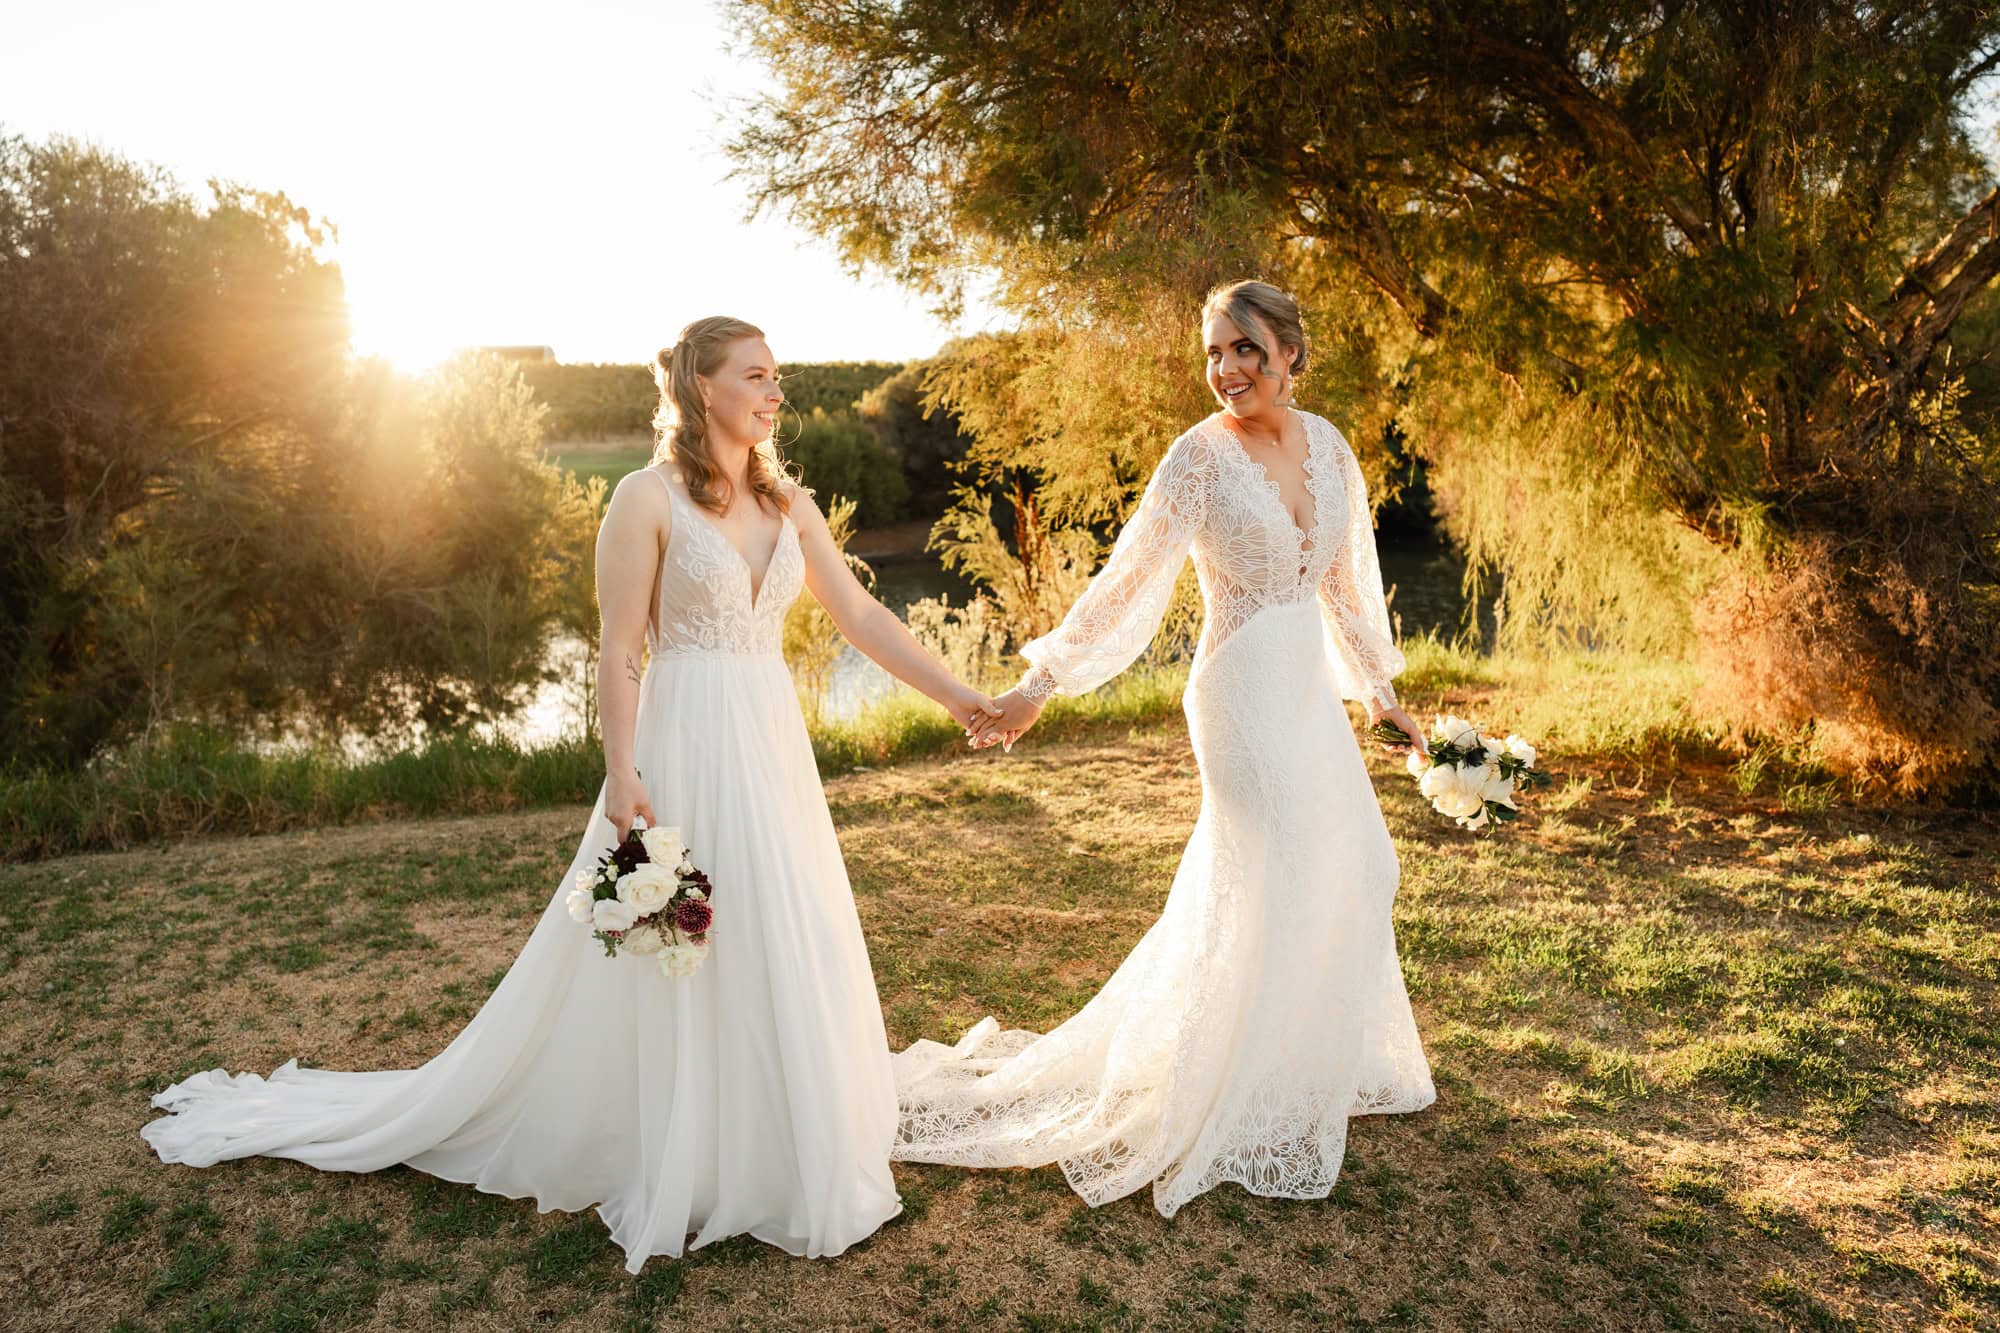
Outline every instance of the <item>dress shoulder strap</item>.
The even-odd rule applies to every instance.
[[[674,499],[674,491],[672,486],[668,481],[664,473],[659,468],[648,465],[644,470],[655,476],[666,491],[670,502]]]

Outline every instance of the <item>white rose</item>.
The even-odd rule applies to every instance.
[[[663,868],[673,868],[685,857],[686,851],[679,826],[643,829],[641,840],[650,861]]]
[[[1454,793],[1450,798],[1437,804],[1440,811],[1447,816],[1463,820],[1483,811],[1485,807],[1476,794]]]
[[[1460,819],[1459,823],[1469,831],[1477,831],[1486,826],[1489,817],[1483,805],[1475,814]]]
[[[1433,801],[1441,813],[1456,818],[1467,817],[1483,809],[1483,799],[1481,795],[1491,771],[1484,766],[1448,766],[1451,775]]]
[[[593,910],[593,920],[597,930],[607,932],[622,932],[632,926],[638,914],[630,903],[617,898],[609,898],[596,901]]]
[[[1419,774],[1420,792],[1424,797],[1435,801],[1446,792],[1455,788],[1457,781],[1457,768],[1449,764],[1441,764],[1430,768]]]
[[[1506,744],[1497,738],[1480,738],[1480,744],[1484,753],[1484,762],[1488,767],[1497,764],[1498,759],[1507,753]]]
[[[1515,787],[1513,778],[1500,774],[1496,766],[1491,769],[1492,775],[1485,781],[1480,791],[1482,802],[1490,801],[1510,808],[1517,808],[1513,799]]]
[[[666,946],[658,953],[658,964],[663,974],[670,977],[688,976],[698,969],[705,957],[706,949],[700,946],[679,944]]]
[[[1526,766],[1533,767],[1538,757],[1537,748],[1518,735],[1510,734],[1506,740],[1507,752]]]
[[[676,886],[675,877],[663,865],[648,863],[639,866],[618,880],[618,898],[634,907],[636,916],[649,915],[663,907],[673,894]]]
[[[1476,745],[1478,741],[1476,727],[1457,716],[1447,715],[1437,719],[1433,728],[1435,736],[1453,745]]]
[[[640,955],[646,955],[659,952],[665,944],[657,928],[650,925],[634,928],[626,934],[622,947],[629,952]]]
[[[1421,780],[1431,767],[1429,757],[1420,751],[1412,750],[1406,758],[1405,765],[1408,772],[1413,776]]]
[[[589,888],[580,885],[571,889],[565,900],[568,912],[574,921],[585,924],[591,923],[593,919],[594,895]]]

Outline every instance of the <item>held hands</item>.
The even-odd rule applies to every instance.
[[[614,824],[621,844],[630,833],[635,817],[643,816],[649,828],[657,822],[641,777],[636,767],[619,773],[612,773],[607,777],[605,795],[605,816]]]
[[[1027,698],[1016,688],[999,697],[996,716],[974,732],[970,743],[973,748],[987,748],[996,743],[1001,744],[1004,751],[1010,751],[1012,743],[1037,720],[1043,707],[1043,703]]]
[[[969,737],[975,736],[980,727],[1001,715],[1001,708],[995,700],[977,690],[962,685],[944,705]]]

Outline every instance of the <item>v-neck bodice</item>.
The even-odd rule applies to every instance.
[[[1301,413],[1301,430],[1305,444],[1301,465],[1302,482],[1309,505],[1309,518],[1301,524],[1284,497],[1283,485],[1251,451],[1243,439],[1221,422],[1211,417],[1210,423],[1217,432],[1232,441],[1245,459],[1261,476],[1264,486],[1278,509],[1289,519],[1297,538],[1302,557],[1313,548],[1319,524],[1319,499],[1317,485],[1316,434]]]
[[[751,567],[728,537],[656,468],[648,468],[667,491],[673,519],[659,574],[659,593],[651,645],[654,654],[735,653],[776,654],[781,651],[784,617],[804,585],[804,560],[795,525],[788,514],[782,518],[778,538],[760,583],[753,583]]]
[[[1022,653],[1067,693],[1094,688],[1131,663],[1151,639],[1169,603],[1183,560],[1191,550],[1204,601],[1203,631],[1196,655],[1196,672],[1213,662],[1244,628],[1266,611],[1281,611],[1317,600],[1322,611],[1334,669],[1344,696],[1386,706],[1395,698],[1388,682],[1403,666],[1383,595],[1364,478],[1351,448],[1330,421],[1301,412],[1307,438],[1305,482],[1313,504],[1309,527],[1300,528],[1270,473],[1226,426],[1204,419],[1170,446],[1115,544],[1109,560],[1055,630],[1024,646]]]

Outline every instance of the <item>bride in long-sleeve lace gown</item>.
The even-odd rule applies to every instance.
[[[1227,1180],[1261,1195],[1303,1198],[1329,1195],[1343,1160],[1350,1115],[1419,1111],[1436,1097],[1397,959],[1391,917],[1399,866],[1341,699],[1357,700],[1416,735],[1389,682],[1404,666],[1387,618],[1363,477],[1347,441],[1327,420],[1287,408],[1290,372],[1303,367],[1305,339],[1291,298],[1260,282],[1219,290],[1205,311],[1210,383],[1223,409],[1172,442],[1103,568],[1057,629],[1022,649],[1033,668],[985,735],[1018,735],[1050,692],[1087,692],[1126,668],[1151,640],[1192,550],[1206,614],[1183,702],[1201,777],[1202,807],[1160,918],[1082,1010],[1044,1036],[981,1019],[953,1046],[920,1039],[892,1059],[901,1111],[895,1159],[986,1167],[1060,1164],[1075,1192],[1095,1206],[1150,1185],[1163,1216]]]

